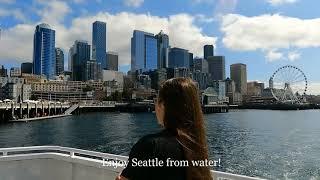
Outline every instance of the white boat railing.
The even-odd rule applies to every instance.
[[[119,167],[124,164],[123,162],[128,160],[128,157],[119,155],[98,152],[79,149],[66,147],[56,146],[32,146],[28,147],[20,147],[4,148],[0,148],[0,161],[10,161],[10,157],[14,160],[18,158],[31,156],[38,155],[46,155],[51,154],[60,155],[66,158],[68,157],[74,159],[96,162],[113,162],[119,164],[118,168]],[[263,180],[258,178],[228,173],[224,172],[216,171],[212,171],[215,180]]]

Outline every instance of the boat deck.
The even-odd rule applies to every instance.
[[[90,179],[99,180],[113,180],[123,169],[124,162],[126,162],[128,158],[127,156],[123,156],[105,153],[84,150],[57,146],[34,146],[32,147],[0,148],[0,169],[1,179],[20,180],[78,180],[86,180]],[[211,171],[215,180],[260,180],[262,179],[216,171]]]

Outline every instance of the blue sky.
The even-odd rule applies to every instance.
[[[314,0],[176,0],[93,0],[89,1],[83,0],[0,0],[0,26],[2,30],[2,36],[0,42],[0,64],[4,64],[6,67],[17,66],[24,61],[32,61],[32,43],[34,28],[38,23],[43,22],[50,24],[52,28],[56,30],[56,45],[64,49],[67,65],[68,49],[76,39],[87,40],[91,45],[91,23],[96,20],[106,21],[108,27],[107,42],[108,50],[119,52],[121,69],[126,72],[129,68],[130,58],[130,39],[133,29],[138,29],[156,33],[162,30],[169,34],[171,45],[186,48],[197,55],[202,56],[202,45],[207,44],[215,44],[215,55],[226,55],[226,73],[229,77],[229,65],[233,63],[245,63],[248,67],[248,80],[267,81],[272,74],[278,67],[289,64],[301,68],[306,74],[311,85],[309,93],[320,94],[320,77],[318,72],[320,52],[320,10],[320,1]]]

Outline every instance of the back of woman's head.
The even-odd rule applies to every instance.
[[[193,167],[191,161],[194,160],[204,160],[208,158],[208,153],[204,123],[203,116],[200,103],[198,89],[193,81],[189,78],[174,78],[168,80],[163,83],[161,87],[159,92],[158,103],[162,103],[164,107],[164,113],[163,124],[165,128],[177,134],[177,139],[183,147],[185,156],[188,161],[189,159],[189,166],[187,169],[187,179],[211,179],[209,167]]]

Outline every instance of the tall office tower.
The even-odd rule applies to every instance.
[[[92,59],[98,61],[96,62],[101,63],[102,68],[105,69],[107,68],[106,49],[106,23],[104,22],[96,21],[93,23],[92,38]]]
[[[189,58],[190,58],[188,50],[183,49],[179,48],[171,48],[169,54],[169,60],[168,67],[171,68],[188,68],[189,70],[190,65]]]
[[[208,57],[213,56],[214,56],[214,46],[212,45],[205,45],[204,48],[204,59],[208,59]]]
[[[162,31],[154,37],[158,38],[157,39],[158,53],[158,59],[157,68],[159,69],[166,68],[168,67],[169,51],[169,36],[163,33],[163,31]]]
[[[85,67],[86,65],[85,70],[85,79],[86,81],[91,80],[97,80],[102,79],[102,73],[101,64],[94,60],[90,60],[86,62]]]
[[[138,70],[143,72],[157,69],[158,65],[157,66],[158,60],[158,51],[157,40],[154,36],[153,34],[141,31],[135,30],[134,29],[133,36],[131,39],[131,71],[134,72]]]
[[[194,62],[193,53],[189,53],[189,68],[192,72],[194,69]]]
[[[55,54],[56,58],[56,74],[57,76],[63,74],[64,70],[64,54],[61,48],[56,48],[55,50],[56,56]]]
[[[114,52],[107,52],[107,70],[119,71],[118,70],[118,53]]]
[[[10,77],[20,77],[21,75],[21,69],[18,67],[12,67],[10,70]]]
[[[194,58],[193,65],[194,63],[193,67],[194,65],[194,69],[195,73],[197,71],[204,73],[209,73],[208,66],[208,61],[206,59],[200,58]]]
[[[7,69],[5,69],[3,65],[1,65],[0,70],[0,77],[7,77],[8,76],[7,73]]]
[[[223,56],[209,56],[207,60],[208,62],[208,69],[209,73],[211,76],[211,80],[225,80],[225,57]]]
[[[72,79],[75,81],[84,81],[86,80],[85,75],[86,62],[90,60],[90,45],[85,41],[75,41],[75,43],[73,47],[74,48],[74,52],[72,56]]]
[[[39,75],[45,75],[48,79],[53,79],[56,74],[56,68],[55,47],[55,30],[51,29],[49,25],[43,23],[38,25],[37,24],[36,29],[34,34],[33,53],[33,73]]]
[[[73,63],[72,65],[73,61],[73,57],[75,53],[75,47],[74,46],[76,45],[71,45],[73,46],[69,49],[68,62],[68,69],[71,73],[72,71]]]
[[[32,74],[33,64],[30,62],[24,62],[26,63],[22,63],[21,66],[21,73]]]
[[[235,81],[236,91],[240,92],[242,96],[247,94],[247,69],[245,64],[237,63],[239,64],[232,64],[230,67],[230,69],[231,79]]]

